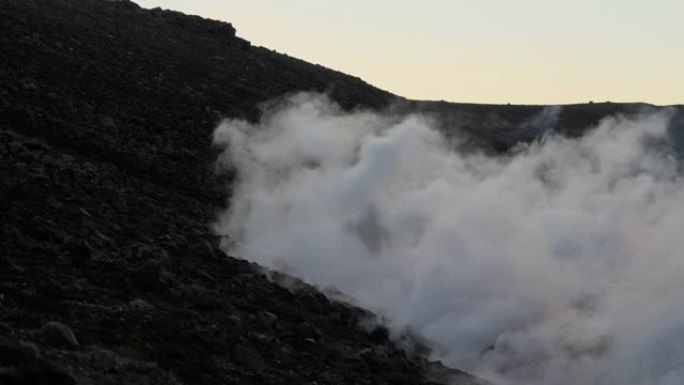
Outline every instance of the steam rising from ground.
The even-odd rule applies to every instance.
[[[216,230],[231,237],[227,251],[267,266],[290,272],[322,286],[333,286],[389,318],[396,331],[408,325],[434,344],[436,359],[504,384],[593,384],[664,385],[684,383],[684,259],[682,249],[684,222],[684,189],[677,157],[667,129],[670,117],[666,111],[632,119],[609,117],[579,140],[551,136],[501,157],[456,153],[427,118],[419,116],[396,118],[368,112],[344,113],[322,97],[301,94],[266,111],[259,125],[227,120],[215,131],[215,142],[226,147],[220,163],[237,169],[239,176],[230,207],[219,222]],[[555,120],[543,115],[530,124]]]

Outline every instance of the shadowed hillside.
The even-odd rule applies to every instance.
[[[297,91],[326,92],[344,108],[389,108],[401,113],[419,111],[439,116],[446,130],[456,121],[468,144],[490,151],[504,151],[520,140],[532,140],[540,133],[521,125],[544,108],[527,106],[491,106],[408,101],[368,85],[360,79],[251,45],[237,36],[231,25],[165,10],[144,10],[129,1],[79,0],[0,0],[0,240],[0,382],[15,384],[119,384],[424,384],[456,376],[455,384],[472,384],[472,377],[427,361],[407,335],[405,348],[388,339],[388,333],[369,312],[330,299],[305,283],[279,285],[294,279],[267,273],[254,264],[223,255],[209,225],[225,202],[231,175],[215,175],[213,165],[218,152],[211,147],[211,133],[222,117],[258,120],[260,103]],[[606,115],[645,107],[640,105],[596,104],[564,107],[559,117],[559,130],[571,134]]]

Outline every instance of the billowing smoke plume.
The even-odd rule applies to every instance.
[[[268,109],[259,124],[227,120],[215,131],[215,142],[225,147],[221,163],[237,169],[238,177],[230,207],[216,226],[218,231],[229,236],[227,251],[272,268],[287,271],[318,285],[335,287],[388,318],[397,331],[408,326],[433,343],[435,358],[503,384],[567,384],[678,385],[684,382],[684,191],[676,145],[672,143],[667,111],[634,118],[609,117],[578,140],[549,136],[498,158],[470,152],[466,155],[455,152],[423,116],[396,118],[368,112],[344,113],[322,97],[303,94]],[[542,116],[528,124],[543,124],[554,116]]]

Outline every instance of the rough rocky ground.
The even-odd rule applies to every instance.
[[[259,103],[299,90],[326,92],[343,107],[383,108],[391,104],[399,111],[417,110],[442,115],[445,125],[457,120],[474,144],[499,152],[527,136],[506,130],[540,111],[540,107],[486,106],[406,101],[349,76],[258,47],[238,37],[231,25],[163,10],[144,10],[129,1],[81,0],[0,0],[0,384],[426,384],[452,378],[454,384],[471,384],[475,379],[426,360],[414,341],[389,341],[387,330],[373,322],[373,314],[327,297],[304,283],[282,285],[282,280],[297,281],[222,254],[208,225],[229,196],[230,175],[215,175],[212,165],[217,153],[210,147],[210,133],[222,117],[257,119]],[[636,106],[596,104],[563,111],[560,123],[569,132],[607,114]]]

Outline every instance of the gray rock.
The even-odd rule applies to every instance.
[[[73,331],[65,324],[53,321],[45,324],[35,332],[34,336],[37,341],[41,343],[49,346],[73,349],[78,349],[80,345]]]
[[[258,319],[261,324],[265,327],[270,328],[274,326],[277,322],[278,321],[278,317],[274,314],[270,312],[266,311],[263,311],[258,314]]]
[[[30,342],[20,340],[4,339],[0,339],[0,356],[2,359],[2,363],[6,365],[15,366],[23,362],[35,362],[39,360],[41,355],[40,351],[36,345]]]
[[[305,337],[317,339],[322,336],[322,332],[316,327],[312,325],[308,322],[305,321],[296,326],[295,331],[299,334]]]
[[[242,328],[243,326],[243,322],[241,318],[236,314],[232,314],[226,317],[226,318],[233,328]]]
[[[0,336],[9,335],[13,334],[13,329],[8,325],[4,323],[0,323]]]
[[[154,310],[155,308],[153,305],[146,301],[138,298],[133,300],[129,302],[129,307],[133,310],[141,312],[148,312]]]
[[[265,368],[265,364],[263,359],[261,355],[253,348],[249,346],[243,345],[236,345],[233,351],[233,358],[236,362],[245,366],[255,371],[261,372]]]
[[[132,385],[180,385],[173,375],[162,369],[157,364],[126,358],[115,352],[105,349],[98,348],[93,346],[77,351],[58,351],[54,350],[45,352],[44,356],[47,361],[58,362],[78,379],[77,384],[82,385],[88,384],[107,385],[117,385],[121,384]]]
[[[71,257],[75,263],[82,263],[90,259],[93,255],[93,251],[90,245],[87,241],[78,239],[69,239],[62,247],[63,252]]]
[[[358,359],[368,360],[369,359],[373,356],[373,352],[371,348],[366,348],[362,349],[356,353],[355,358]]]

